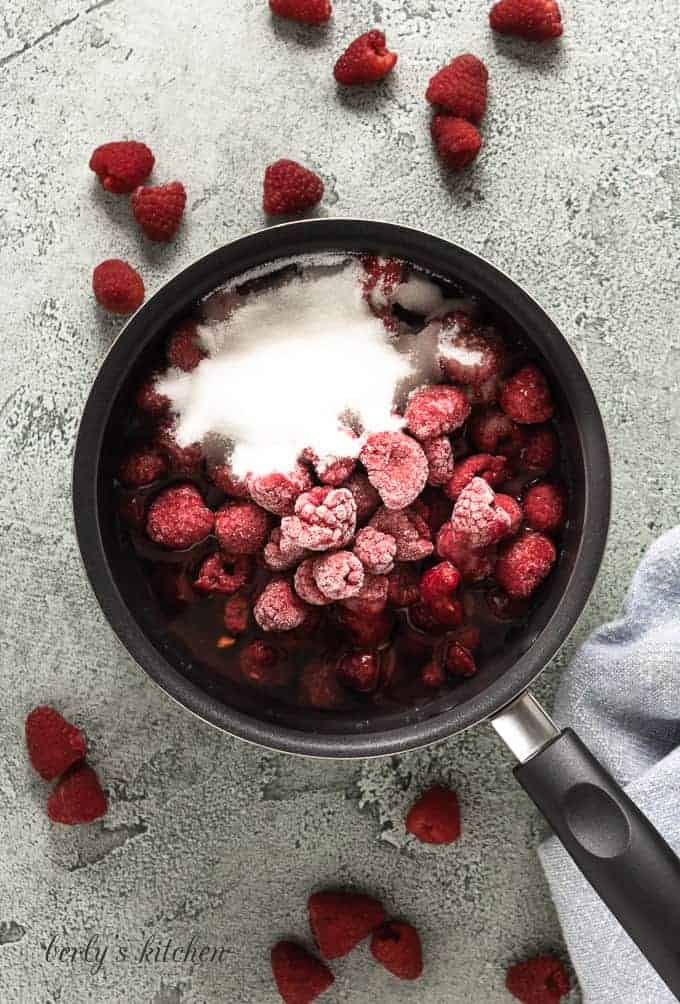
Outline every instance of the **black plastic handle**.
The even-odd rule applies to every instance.
[[[675,996],[680,1001],[680,861],[650,822],[572,731],[567,729],[529,760],[515,768],[516,777],[543,814],[581,871]]]

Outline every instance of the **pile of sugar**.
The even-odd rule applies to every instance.
[[[422,361],[404,347],[404,340],[391,336],[380,319],[373,315],[362,294],[359,263],[352,261],[331,269],[312,269],[281,284],[250,293],[226,321],[199,326],[200,340],[209,355],[189,374],[172,368],[158,380],[156,388],[170,399],[176,418],[176,438],[181,446],[200,441],[208,452],[226,451],[236,475],[291,470],[303,449],[310,448],[321,458],[358,455],[361,443],[342,422],[348,418],[365,433],[400,428],[403,422],[393,409],[403,391],[424,381]]]

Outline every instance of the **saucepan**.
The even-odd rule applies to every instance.
[[[407,752],[445,739],[479,723],[489,722],[518,760],[514,774],[552,826],[574,861],[676,996],[680,995],[680,863],[657,831],[570,729],[559,730],[527,689],[565,641],[587,601],[604,553],[610,510],[610,465],[603,423],[590,384],[564,336],[534,300],[513,281],[483,259],[457,245],[418,230],[392,224],[346,219],[320,219],[284,224],[236,240],[202,258],[169,281],[130,319],[107,355],[94,382],[84,410],[75,452],[73,494],[77,535],[87,575],[109,623],[135,661],[171,697],[205,721],[244,740],[285,753],[331,758],[373,757]],[[351,252],[398,257],[445,278],[482,299],[493,319],[528,343],[550,378],[559,408],[572,486],[571,512],[559,563],[546,585],[541,602],[498,654],[450,695],[440,695],[414,708],[376,710],[371,714],[311,711],[214,687],[169,636],[156,601],[119,538],[111,483],[113,458],[117,453],[117,412],[145,360],[173,321],[185,315],[195,301],[239,274],[264,265],[327,252]]]

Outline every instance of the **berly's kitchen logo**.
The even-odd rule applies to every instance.
[[[90,937],[86,944],[70,944],[55,934],[44,948],[45,960],[50,963],[74,966],[86,965],[93,976],[99,973],[107,962],[111,964],[161,965],[198,966],[223,963],[230,950],[224,946],[214,946],[200,943],[195,935],[187,942],[176,942],[172,938],[158,939],[152,935],[137,944],[105,941],[95,934]]]

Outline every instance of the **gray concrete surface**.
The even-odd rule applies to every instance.
[[[82,576],[70,516],[70,458],[78,417],[91,380],[119,325],[97,311],[89,291],[91,268],[102,258],[121,255],[140,265],[150,291],[183,265],[217,245],[261,225],[260,179],[265,163],[284,155],[310,163],[329,181],[322,213],[380,217],[428,228],[478,250],[525,284],[561,325],[594,381],[611,437],[616,489],[611,544],[598,585],[578,631],[538,688],[547,699],[580,637],[615,611],[644,545],[678,518],[680,336],[677,277],[680,231],[679,107],[676,0],[566,1],[563,44],[542,50],[490,37],[483,5],[451,0],[336,0],[333,25],[318,33],[270,21],[264,0],[204,0],[199,4],[145,0],[5,0],[0,19],[0,337],[2,702],[0,776],[0,992],[3,1004],[275,1002],[266,959],[270,943],[281,934],[306,935],[304,901],[310,887],[345,882],[377,891],[393,911],[410,917],[423,932],[428,967],[421,984],[398,985],[359,951],[341,963],[329,1003],[503,1004],[503,970],[509,960],[543,949],[561,949],[559,928],[534,854],[543,826],[511,780],[508,759],[484,728],[434,750],[366,765],[305,763],[245,747],[197,723],[154,690],[115,643]],[[22,744],[22,720],[31,705],[49,700],[88,728],[95,762],[112,794],[111,812],[101,824],[74,830],[50,826],[44,814],[45,788],[29,771]],[[149,247],[138,237],[123,199],[102,196],[85,165],[96,143],[125,136],[143,138],[157,153],[157,180],[184,179],[190,193],[186,223],[170,247]],[[491,93],[483,152],[474,168],[459,177],[446,177],[432,156],[423,90],[434,68],[461,50],[477,52],[489,65]],[[422,785],[444,779],[459,787],[465,818],[465,838],[453,849],[429,850],[403,837],[403,809]],[[329,70],[347,40],[376,23],[384,25],[401,61],[390,83],[369,93],[338,96]],[[193,935],[199,945],[225,947],[221,964],[138,962],[143,943],[185,945]],[[110,948],[103,967],[45,957],[47,945],[82,947],[94,936]]]

